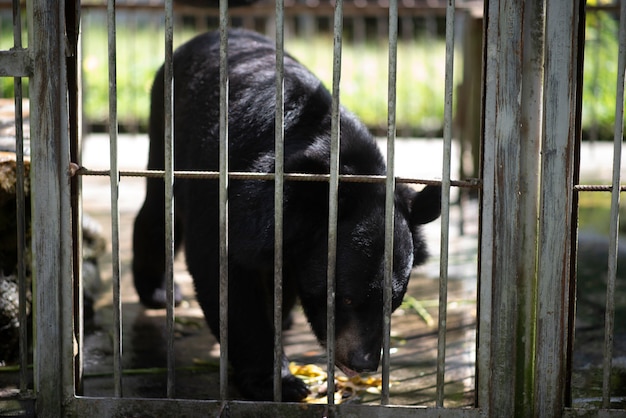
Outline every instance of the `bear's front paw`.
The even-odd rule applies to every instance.
[[[301,401],[307,397],[311,393],[304,381],[292,375],[289,375],[282,378],[282,393],[283,401],[288,402],[297,402]]]

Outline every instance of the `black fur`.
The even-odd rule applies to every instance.
[[[247,399],[272,399],[273,333],[274,182],[232,180],[229,185],[229,356],[238,388]],[[380,359],[382,324],[382,295],[384,236],[384,184],[341,183],[339,193],[336,310],[336,364],[347,373],[376,370]],[[229,170],[234,171],[274,172],[275,102],[275,49],[272,41],[252,32],[234,30],[229,32]],[[326,339],[326,279],[328,220],[328,183],[286,181],[284,192],[284,310],[286,318],[298,297],[314,331],[322,345]],[[207,33],[188,42],[175,52],[175,168],[179,170],[218,170],[219,128],[219,33]],[[175,182],[175,249],[184,243],[187,264],[194,281],[198,299],[211,329],[219,335],[219,264],[218,185],[216,180],[181,180]],[[318,79],[290,56],[285,57],[285,171],[289,173],[329,173],[331,96]],[[418,227],[440,215],[439,187],[428,187],[419,194],[404,185],[396,186],[393,290],[393,309],[399,305],[406,290],[411,267],[426,260],[426,248]],[[133,270],[136,288],[143,303],[149,307],[164,306],[163,277],[163,180],[148,178],[146,200],[135,221]],[[373,138],[355,116],[341,108],[340,173],[385,175],[385,162]],[[149,169],[163,169],[163,69],[156,76],[152,94]],[[283,372],[283,400],[300,400],[307,395],[306,385],[289,373],[285,357]]]

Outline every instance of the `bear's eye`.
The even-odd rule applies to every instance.
[[[348,306],[352,305],[352,299],[347,297],[344,297],[343,300],[342,299],[344,305]]]

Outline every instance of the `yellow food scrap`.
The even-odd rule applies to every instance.
[[[362,376],[357,375],[351,378],[340,376],[335,377],[335,392],[334,396],[336,404],[347,401],[361,393],[365,392],[373,394],[380,394],[382,386],[382,377]],[[327,373],[320,367],[314,364],[298,365],[292,362],[289,366],[291,373],[304,381],[309,387],[311,394],[303,401],[307,403],[327,403]]]

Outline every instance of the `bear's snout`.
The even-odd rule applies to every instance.
[[[380,360],[380,347],[376,353],[368,352],[364,352],[358,349],[350,352],[346,355],[340,350],[338,345],[336,363],[337,367],[341,370],[350,378],[360,373],[367,372],[374,372],[377,370]]]
[[[353,318],[345,328],[338,333],[336,345],[336,365],[349,377],[364,372],[373,372],[377,370],[380,361],[382,340],[381,336],[382,330],[375,331],[370,327],[359,327],[359,321]]]
[[[351,368],[358,372],[373,372],[377,370],[379,364],[380,356],[372,355],[371,353],[353,352],[350,356],[350,364]]]

